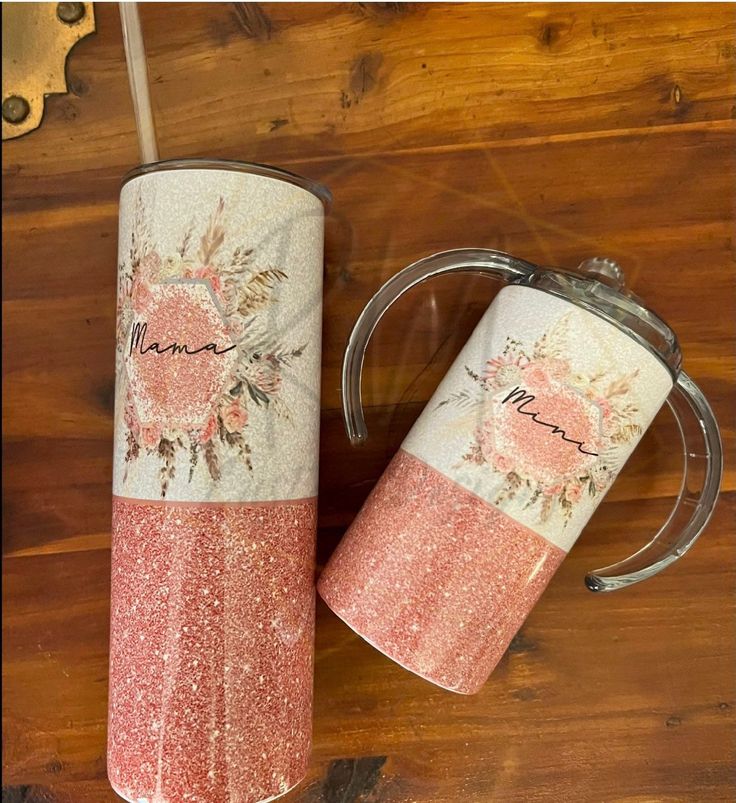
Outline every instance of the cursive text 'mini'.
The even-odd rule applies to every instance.
[[[583,442],[567,437],[565,430],[554,424],[546,422],[540,419],[538,412],[526,409],[528,405],[534,401],[536,397],[532,394],[527,393],[526,390],[517,386],[502,400],[502,404],[509,402],[516,407],[516,411],[523,415],[529,416],[533,421],[541,426],[552,429],[552,434],[559,434],[562,440],[576,445],[578,450],[585,455],[598,456],[598,453],[586,450]]]

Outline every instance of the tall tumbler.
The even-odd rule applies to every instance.
[[[253,803],[282,795],[303,778],[310,755],[314,619],[314,551],[317,489],[324,208],[330,197],[324,188],[281,170],[236,162],[185,160],[146,165],[125,177],[120,204],[114,466],[108,773],[113,787],[125,800],[150,802]]]

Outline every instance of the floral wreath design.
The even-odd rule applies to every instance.
[[[176,475],[176,458],[182,451],[189,454],[189,483],[202,456],[213,483],[221,479],[221,460],[230,453],[238,456],[249,471],[253,469],[248,433],[253,408],[271,412],[280,418],[290,421],[290,409],[282,397],[282,372],[303,354],[306,344],[291,348],[275,341],[264,324],[263,313],[276,302],[276,289],[290,278],[286,272],[277,267],[259,268],[254,265],[254,249],[242,244],[226,249],[226,230],[223,224],[226,202],[220,197],[195,250],[193,220],[184,231],[180,245],[174,253],[161,254],[153,243],[144,203],[140,194],[136,198],[130,248],[118,271],[117,342],[118,372],[122,369],[132,323],[137,313],[144,311],[152,298],[152,289],[156,285],[191,279],[207,282],[226,322],[228,334],[237,348],[237,358],[208,419],[200,427],[185,429],[143,425],[139,418],[131,390],[128,383],[122,415],[126,448],[124,482],[128,475],[128,467],[143,455],[155,455],[159,457],[161,498],[165,498],[170,484]]]
[[[462,389],[440,402],[438,407],[449,405],[464,409],[483,408],[483,417],[461,461],[489,469],[502,481],[494,502],[498,505],[514,499],[525,509],[535,509],[541,523],[547,522],[555,512],[561,512],[566,525],[584,495],[595,498],[610,486],[621,465],[617,447],[638,438],[644,430],[637,420],[639,409],[631,399],[630,391],[638,369],[624,375],[613,375],[604,369],[587,375],[574,371],[565,356],[569,351],[568,339],[570,312],[561,318],[528,349],[519,341],[509,337],[501,354],[487,361],[479,374],[466,365],[465,370],[473,385]],[[504,389],[512,392],[517,388],[528,389],[529,393],[554,393],[556,389],[600,411],[600,427],[597,452],[584,451],[575,469],[552,477],[542,475],[516,454],[500,447],[493,436],[494,416],[491,398],[504,399]]]

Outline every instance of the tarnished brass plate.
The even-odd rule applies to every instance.
[[[93,3],[23,3],[3,2],[2,10],[2,139],[7,140],[27,133],[37,128],[42,123],[45,95],[67,92],[65,64],[68,53],[79,40],[95,31]]]

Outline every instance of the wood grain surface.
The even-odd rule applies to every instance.
[[[371,439],[360,452],[349,448],[340,420],[339,369],[345,338],[357,313],[382,281],[413,259],[441,249],[471,245],[500,248],[541,263],[573,266],[586,256],[605,254],[621,261],[633,290],[649,301],[680,335],[686,368],[709,396],[723,427],[726,466],[721,503],[707,532],[687,557],[652,581],[600,598],[583,589],[583,573],[635,551],[666,516],[680,483],[677,433],[668,413],[661,414],[482,692],[470,699],[442,691],[398,668],[318,605],[313,765],[308,779],[284,801],[464,803],[470,801],[721,801],[734,799],[736,678],[734,517],[736,505],[734,402],[735,289],[734,238],[736,7],[732,4],[212,4],[145,4],[142,9],[162,156],[222,156],[281,165],[328,183],[336,199],[327,230],[319,553],[321,566],[498,288],[481,278],[449,277],[412,292],[385,318],[369,351],[365,383]],[[120,177],[138,158],[116,6],[97,3],[97,34],[78,44],[67,64],[71,95],[49,97],[42,128],[3,147],[4,429],[3,801],[94,803],[115,800],[105,772],[112,418],[117,206]]]

